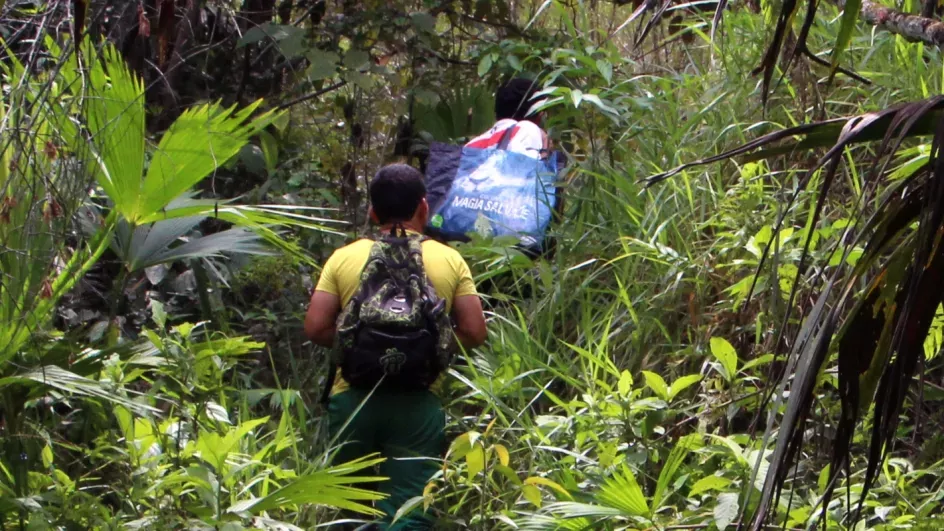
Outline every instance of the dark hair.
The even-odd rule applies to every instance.
[[[539,90],[538,82],[523,78],[514,78],[498,88],[496,93],[495,106],[495,115],[498,120],[509,118],[521,121],[527,117],[528,111],[535,102],[530,100]]]
[[[370,202],[377,217],[377,221],[381,224],[406,221],[412,218],[426,193],[425,181],[423,175],[411,166],[404,164],[391,164],[381,168],[376,174],[369,185]]]

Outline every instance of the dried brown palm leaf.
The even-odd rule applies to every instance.
[[[810,415],[817,381],[830,352],[836,352],[838,367],[838,392],[842,408],[833,449],[828,486],[822,503],[827,504],[842,472],[848,473],[853,432],[870,405],[875,410],[864,489],[859,508],[884,458],[892,447],[906,393],[918,369],[924,341],[944,291],[944,163],[940,157],[944,138],[944,97],[939,96],[845,119],[808,124],[771,133],[736,148],[646,179],[648,187],[690,167],[735,158],[753,160],[829,146],[815,166],[804,175],[790,201],[791,205],[818,173],[819,187],[811,223],[816,226],[847,147],[866,142],[878,142],[874,160],[867,170],[867,188],[859,199],[858,212],[841,243],[844,260],[825,276],[816,301],[795,337],[777,386],[767,398],[770,402],[764,445],[778,432],[763,489],[749,528],[756,530],[762,528],[791,473],[791,466],[804,444],[804,427]],[[907,138],[932,134],[930,161],[906,177],[895,181],[885,179],[887,168]],[[809,259],[810,233],[801,256],[798,275],[803,275]],[[853,267],[845,260],[856,246],[865,250]],[[877,192],[877,208],[868,213],[864,207]],[[786,308],[792,308],[799,282],[794,283]],[[765,249],[759,267],[763,268],[773,241]],[[780,329],[782,334],[790,317],[789,310]],[[775,412],[783,410],[778,423]],[[784,220],[780,217],[775,233]]]

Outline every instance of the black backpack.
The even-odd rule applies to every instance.
[[[337,322],[335,362],[341,369],[342,377],[354,388],[371,389],[382,380],[383,387],[404,390],[427,389],[451,364],[455,351],[455,338],[445,304],[428,281],[422,259],[422,242],[428,238],[420,235],[410,235],[401,227],[394,227],[391,232],[375,241],[361,276],[359,288],[342,310]]]

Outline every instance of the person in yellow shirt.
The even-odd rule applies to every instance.
[[[437,470],[437,461],[445,451],[445,415],[440,401],[433,389],[402,391],[380,387],[373,391],[352,386],[344,381],[339,369],[330,396],[328,408],[329,433],[343,444],[334,459],[344,462],[378,451],[387,459],[381,465],[380,475],[390,479],[379,483],[378,490],[389,496],[377,504],[388,523],[400,507],[411,498],[422,495],[426,483]],[[467,263],[456,250],[432,240],[422,242],[422,261],[428,279],[451,315],[455,336],[465,348],[474,348],[484,343],[487,333],[482,306]],[[337,319],[342,309],[358,290],[361,276],[374,242],[370,239],[361,239],[335,251],[325,264],[311,299],[305,321],[305,333],[315,344],[334,347]],[[390,232],[392,227],[399,226],[414,234],[423,232],[429,215],[424,177],[419,171],[405,164],[391,164],[380,169],[369,185],[370,204],[368,215],[381,231]],[[380,528],[395,531],[433,529],[427,516],[413,513],[392,525]],[[370,394],[363,407],[357,410]]]

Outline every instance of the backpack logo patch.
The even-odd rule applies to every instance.
[[[394,375],[398,374],[405,363],[407,359],[406,354],[395,348],[389,348],[379,360],[385,374]]]

